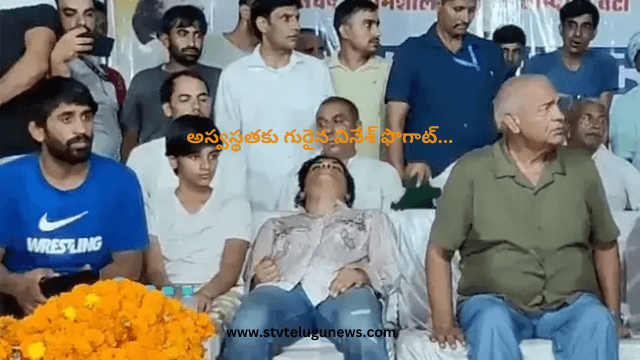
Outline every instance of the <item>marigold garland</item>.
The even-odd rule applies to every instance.
[[[30,315],[19,322],[10,317],[0,317],[0,360],[11,360],[15,349],[20,349],[21,358],[27,360],[201,360],[204,356],[203,341],[212,336],[216,330],[208,315],[185,308],[178,300],[166,298],[160,291],[149,291],[141,284],[127,280],[104,280],[91,285],[78,285],[70,292],[51,298]]]

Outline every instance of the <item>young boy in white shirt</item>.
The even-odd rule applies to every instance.
[[[149,200],[147,211],[150,238],[159,244],[149,256],[147,274],[153,284],[159,287],[171,284],[197,284],[196,300],[198,310],[208,312],[217,325],[227,322],[240,302],[241,287],[237,287],[246,252],[250,248],[252,215],[249,202],[232,191],[236,186],[234,154],[219,151],[214,144],[192,143],[187,140],[188,134],[204,134],[217,129],[210,119],[186,114],[171,123],[166,139],[166,156],[179,180],[178,188],[168,188]]]

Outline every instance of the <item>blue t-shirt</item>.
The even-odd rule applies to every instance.
[[[5,249],[3,263],[11,272],[22,273],[38,268],[49,268],[59,272],[71,272],[88,264],[97,271],[112,262],[112,253],[133,250],[143,250],[147,244],[147,228],[140,185],[135,175],[123,165],[114,161],[94,154],[91,158],[89,172],[86,179],[78,188],[64,191],[51,186],[41,173],[38,155],[30,155],[0,167],[0,201],[2,208],[0,215],[0,247]]]
[[[598,98],[604,91],[614,91],[618,89],[619,74],[619,70],[615,59],[606,53],[590,49],[585,53],[582,64],[578,70],[574,71],[569,70],[564,64],[559,51],[538,55],[528,60],[523,69],[521,74],[537,74],[547,76],[560,95],[569,95],[574,98],[578,96],[585,98]]]
[[[434,177],[467,152],[495,142],[499,137],[494,124],[492,100],[503,82],[513,73],[505,66],[500,48],[493,43],[470,34],[465,35],[461,49],[455,54],[445,47],[436,32],[436,23],[424,35],[410,38],[400,45],[394,55],[386,92],[386,101],[397,101],[409,104],[410,112],[404,129],[405,133],[418,133],[422,135],[432,126],[439,126],[435,133],[438,139],[454,142],[429,144],[421,140],[404,143],[404,157],[407,162],[427,161]]]

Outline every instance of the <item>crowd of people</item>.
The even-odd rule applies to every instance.
[[[563,45],[555,51],[526,58],[526,33],[513,24],[495,30],[492,41],[467,33],[477,11],[477,0],[438,0],[436,21],[424,34],[404,40],[390,62],[378,56],[382,28],[376,3],[369,0],[344,0],[336,6],[333,25],[340,41],[340,50],[328,57],[326,35],[299,28],[301,0],[240,0],[237,26],[230,32],[211,37],[203,11],[188,4],[166,9],[157,36],[169,53],[169,61],[136,74],[127,88],[121,75],[105,63],[115,42],[107,36],[106,8],[97,0],[25,0],[24,6],[0,8],[0,274],[0,313],[24,317],[45,301],[42,282],[88,270],[98,279],[124,277],[159,287],[174,284],[197,284],[197,308],[223,329],[309,328],[382,330],[384,301],[399,288],[397,232],[388,215],[409,189],[426,185],[444,189],[437,205],[425,260],[433,329],[430,339],[444,347],[468,344],[470,359],[522,359],[518,344],[528,338],[552,339],[558,360],[618,359],[618,338],[631,335],[620,316],[621,267],[613,211],[640,210],[640,90],[635,89],[611,101],[618,88],[618,71],[613,58],[589,47],[596,36],[601,14],[589,0],[571,0],[559,12]],[[221,359],[270,359],[297,337],[228,337],[224,342]],[[346,359],[389,359],[385,338],[329,337]],[[245,142],[239,152],[187,138],[192,134],[249,134],[260,129],[278,134],[279,142]],[[429,133],[434,126],[446,144],[420,141],[381,143],[384,129],[399,133]],[[309,151],[283,138],[292,129],[322,131],[329,139]],[[459,251],[462,275],[454,310],[450,260]],[[266,221],[253,236],[254,213],[277,210],[290,214]],[[631,36],[627,54],[640,72],[640,35]],[[354,142],[353,135],[359,127],[375,128],[375,142]],[[349,142],[335,141],[346,132]]]

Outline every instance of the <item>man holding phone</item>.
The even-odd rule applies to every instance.
[[[30,115],[29,130],[31,137],[41,144],[39,154],[25,156],[0,167],[0,202],[4,211],[0,211],[0,300],[6,308],[1,313],[9,313],[18,317],[28,314],[49,296],[67,290],[75,284],[95,281],[99,278],[125,277],[134,280],[139,280],[142,264],[142,253],[147,245],[147,229],[140,185],[134,173],[123,165],[113,160],[91,153],[94,115],[98,107],[88,88],[77,80],[55,76],[47,81],[32,96],[33,104]]]
[[[116,88],[110,80],[106,67],[100,63],[100,58],[109,56],[113,45],[113,40],[98,34],[96,30],[96,9],[93,0],[58,0],[58,10],[63,34],[59,39],[51,54],[51,74],[55,76],[70,77],[79,81],[89,88],[93,97],[98,104],[98,111],[95,116],[95,123],[93,152],[119,161],[120,146],[122,141],[122,135],[119,120],[119,106]]]

